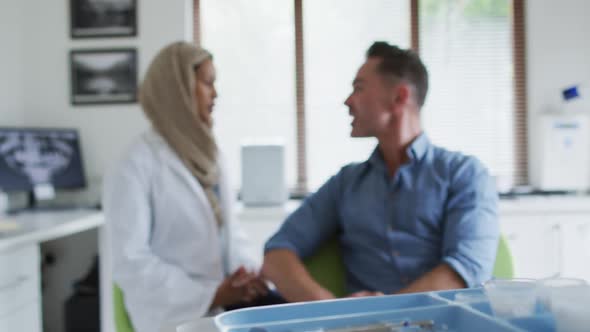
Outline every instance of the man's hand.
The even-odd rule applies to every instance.
[[[246,271],[245,267],[240,267],[231,275],[224,280],[218,288],[213,301],[210,307],[226,306],[242,302],[250,302],[258,297],[268,295],[268,288],[263,280],[255,273]]]
[[[466,288],[467,286],[465,282],[462,278],[455,270],[445,263],[442,263],[437,266],[416,280],[406,287],[397,292],[396,294],[412,293],[421,292]]]
[[[376,291],[360,291],[348,295],[347,297],[351,298],[364,297],[381,296],[385,295],[384,293]]]

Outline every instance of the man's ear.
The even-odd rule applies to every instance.
[[[409,85],[402,83],[398,83],[390,89],[392,89],[390,95],[391,97],[390,102],[391,108],[394,113],[399,111],[401,112],[404,108],[404,107],[408,102],[411,97],[411,91]]]
[[[409,85],[404,83],[400,83],[396,85],[395,102],[397,106],[402,106],[408,103],[408,102],[411,97],[411,90]]]

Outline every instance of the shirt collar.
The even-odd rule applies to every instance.
[[[428,138],[425,133],[421,133],[418,137],[417,136],[407,149],[406,152],[408,156],[413,161],[417,161],[422,159],[426,154],[431,144]]]
[[[406,150],[406,153],[410,160],[410,163],[421,160],[426,154],[431,144],[430,141],[425,133],[421,133],[420,135],[416,137]],[[374,150],[370,157],[368,161],[374,166],[381,168],[385,168],[385,163],[378,146]]]

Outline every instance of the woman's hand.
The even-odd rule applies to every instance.
[[[213,301],[211,307],[226,306],[242,302],[250,302],[255,299],[268,293],[268,288],[263,280],[255,273],[247,271],[244,267],[240,267],[233,273],[223,281],[217,290]]]

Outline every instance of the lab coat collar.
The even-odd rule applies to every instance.
[[[160,134],[155,131],[156,130],[152,128],[144,134],[144,138],[148,143],[160,157],[161,162],[165,163],[187,182],[193,191],[197,196],[198,200],[201,204],[208,218],[213,222],[215,219],[213,210],[207,199],[206,195],[202,187],[194,175],[189,171]]]

